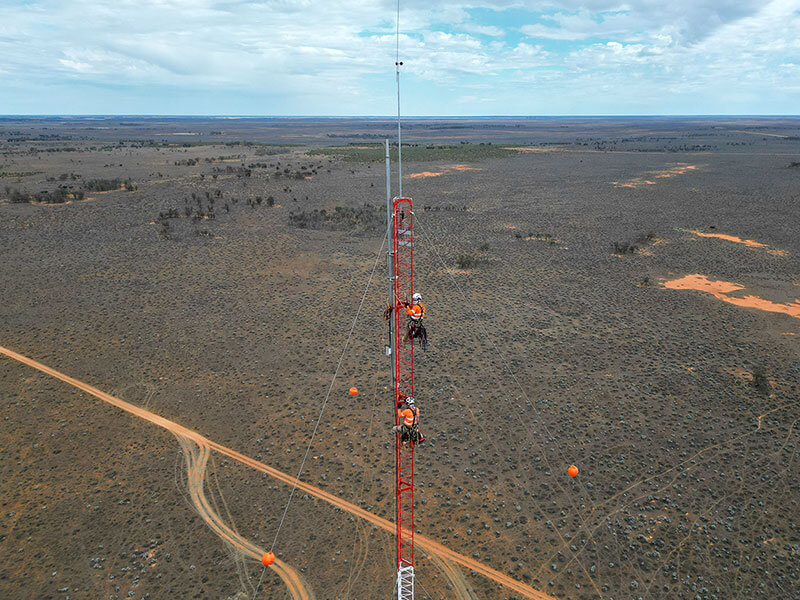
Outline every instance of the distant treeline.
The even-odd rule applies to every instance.
[[[73,191],[60,187],[52,191],[41,191],[33,194],[20,191],[19,189],[6,187],[5,190],[10,202],[15,204],[36,202],[41,203],[53,204],[64,203],[70,200],[82,200],[84,197],[84,191]]]
[[[391,138],[393,134],[385,133],[353,133],[347,134],[327,133],[325,137],[332,138],[344,138],[367,139],[386,139]]]
[[[50,204],[64,203],[71,200],[84,200],[86,191],[95,192],[111,191],[124,189],[128,191],[133,191],[137,189],[136,184],[130,179],[94,179],[85,182],[84,189],[75,190],[66,186],[60,186],[53,190],[45,190],[34,193],[30,193],[6,186],[5,191],[10,203],[29,203],[34,202]]]
[[[409,145],[403,147],[403,159],[411,161],[438,161],[443,160],[463,162],[481,161],[486,159],[503,157],[518,154],[517,150],[487,143],[477,144],[439,145]],[[369,162],[382,161],[384,157],[384,148],[380,145],[366,147],[354,147],[350,146],[321,148],[313,149],[306,152],[307,155],[337,156],[348,162]],[[397,155],[397,146],[390,148],[391,157],[396,161]]]
[[[128,191],[132,191],[137,189],[136,185],[130,178],[123,180],[117,178],[115,179],[95,179],[87,181],[84,185],[87,190],[100,192],[105,191],[119,190],[123,188]]]
[[[303,229],[321,229],[336,230],[359,229],[364,231],[381,229],[386,227],[386,207],[382,205],[378,208],[368,204],[353,208],[342,206],[336,206],[332,212],[322,209],[289,214],[289,221],[291,225]]]

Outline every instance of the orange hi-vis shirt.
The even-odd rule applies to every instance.
[[[419,409],[417,408],[413,409],[409,408],[403,409],[397,409],[398,420],[402,420],[404,426],[411,428],[414,427],[417,423],[419,415]]]
[[[410,307],[406,307],[406,311],[408,315],[411,319],[416,321],[425,318],[425,309],[424,305],[420,302],[412,305]]]

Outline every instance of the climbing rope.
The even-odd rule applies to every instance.
[[[351,557],[351,562],[346,589],[344,596],[345,600],[349,600],[352,588],[360,576],[360,573],[353,578],[356,563],[355,561],[356,547],[360,524],[356,522],[355,533],[352,546],[353,550]],[[368,477],[367,462],[365,458],[362,468],[362,481],[361,488],[357,497],[356,496],[357,504],[361,505],[366,487],[372,480]],[[373,424],[376,410],[378,403],[378,384],[376,379],[373,391],[373,395],[375,399],[372,406],[372,410],[366,436],[367,440],[371,437]],[[368,539],[366,531],[366,526],[364,526],[365,544],[368,544]]]
[[[261,574],[259,580],[254,592],[253,596],[254,600],[256,598],[262,582],[265,573],[267,568],[267,566],[263,566]]]
[[[360,303],[352,324],[330,384],[320,410],[318,418],[296,477],[277,530],[270,548],[270,552],[273,552],[279,535],[302,473],[325,409],[354,331],[361,310],[363,306],[380,257],[387,239],[388,230],[382,241]]]
[[[474,320],[483,331],[483,337],[491,342],[493,349],[500,359],[504,369],[508,372],[517,388],[519,389],[527,404],[532,407],[536,414],[542,427],[548,438],[552,440],[559,457],[566,463],[567,460],[559,444],[557,443],[540,411],[530,399],[526,391],[517,378],[515,373],[502,353],[485,325],[475,312],[461,287],[451,273],[447,270],[447,266],[437,248],[435,244],[428,238],[427,242],[433,250],[440,263],[451,279],[455,288],[470,311]],[[547,466],[552,469],[552,466],[543,452],[543,457],[547,462]],[[422,232],[418,222],[417,225],[420,237],[422,237]],[[528,431],[527,427],[524,428]]]
[[[473,309],[461,287],[451,273],[447,270],[447,266],[436,246],[430,239],[426,239],[444,269],[448,274],[456,290],[472,314],[473,319],[478,323],[483,332],[484,339],[490,340],[493,348],[500,359],[504,368],[510,375],[514,383],[519,389],[527,404],[533,408],[548,438],[553,441],[556,450],[562,461],[566,461],[562,450],[551,433],[540,411],[531,400],[508,363],[505,357],[496,344],[483,323]],[[573,553],[574,558],[599,595],[600,591],[584,566]],[[517,413],[524,430],[533,443],[541,446],[521,419],[521,415]],[[583,515],[572,502],[576,514],[585,529],[589,530]],[[555,472],[542,446],[542,457],[550,471]],[[556,529],[556,533],[566,548],[567,542]],[[423,234],[418,222],[417,222],[418,233],[421,239]],[[560,488],[565,491],[561,484],[556,484]],[[590,503],[594,504],[589,495]]]

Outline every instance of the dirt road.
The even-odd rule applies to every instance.
[[[391,533],[395,533],[395,525],[387,520],[302,481],[296,481],[294,477],[210,440],[199,434],[163,417],[122,400],[27,357],[0,346],[0,354],[39,370],[123,410],[159,426],[174,434],[184,448],[189,476],[189,490],[195,507],[211,529],[232,547],[257,560],[265,550],[259,548],[230,529],[208,504],[203,491],[203,482],[209,450],[214,450],[290,485],[296,484],[298,489],[326,501]],[[420,534],[414,534],[417,547],[431,554],[464,566],[532,600],[557,600],[552,597],[483,564],[456,552]],[[283,579],[294,600],[313,600],[313,594],[306,588],[299,575],[289,566],[276,559],[271,568]]]
[[[48,374],[137,416],[159,425],[175,435],[183,449],[187,470],[188,491],[194,507],[210,528],[232,549],[259,562],[266,550],[257,546],[231,529],[209,504],[204,491],[207,462],[210,454],[211,445],[206,438],[173,422],[112,396],[30,359],[0,346],[0,353]],[[315,597],[301,577],[291,566],[276,558],[270,568],[283,580],[293,600],[314,600]]]

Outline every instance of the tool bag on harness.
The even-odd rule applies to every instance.
[[[420,321],[416,321],[410,320],[408,326],[408,336],[410,340],[418,339],[422,347],[423,351],[426,351],[427,341],[427,332],[424,324]]]

